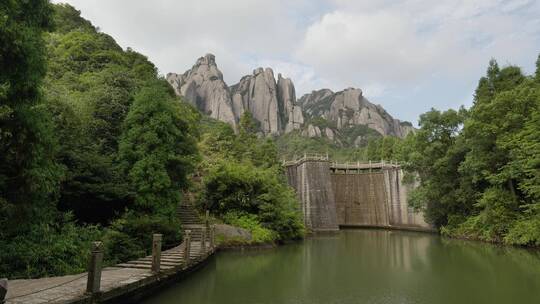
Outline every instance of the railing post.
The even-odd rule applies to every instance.
[[[201,232],[201,257],[202,255],[203,257],[206,252],[206,230],[207,230],[206,226],[203,226]]]
[[[162,245],[162,234],[153,234],[152,249],[152,272],[158,273],[160,270],[161,253]]]
[[[205,224],[207,228],[209,224],[209,210],[206,210],[205,217]]]
[[[190,264],[190,259],[191,241],[191,230],[186,230],[185,233],[184,237],[185,247],[184,260],[185,258],[185,264],[188,265]]]
[[[86,292],[92,294],[100,292],[100,286],[102,270],[103,250],[102,246],[102,242],[97,241],[92,243],[92,247],[89,265]]]
[[[7,278],[3,278],[1,279],[0,280],[0,303],[4,303],[5,297],[7,293],[8,285],[8,280]]]
[[[212,225],[210,228],[210,236],[209,240],[210,244],[209,244],[211,249],[214,249],[215,241],[215,225]]]

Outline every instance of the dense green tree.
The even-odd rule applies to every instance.
[[[443,233],[454,236],[525,245],[540,245],[539,185],[540,163],[537,156],[540,152],[540,139],[538,135],[540,100],[539,86],[534,77],[526,77],[517,66],[500,68],[495,60],[491,60],[485,77],[481,78],[475,93],[474,104],[468,111],[455,112],[451,110],[443,113],[432,111],[421,116],[420,129],[412,138],[412,149],[404,149],[409,168],[419,174],[420,186],[411,196],[411,204],[425,208],[428,220],[442,229]]]
[[[0,172],[0,223],[4,228],[0,233],[0,273],[11,278],[66,274],[85,270],[90,240],[104,239],[107,250],[106,263],[121,261],[146,254],[152,232],[164,233],[165,246],[177,245],[182,232],[173,211],[180,192],[187,182],[186,177],[195,165],[196,115],[191,108],[173,98],[173,91],[166,82],[158,77],[156,68],[146,57],[130,49],[124,50],[108,35],[101,33],[69,5],[49,5],[48,1],[4,1],[0,6],[0,69]],[[146,139],[156,136],[156,145],[133,145],[136,135]],[[55,24],[54,32],[42,33],[50,28],[51,18]],[[149,103],[136,102],[135,95]],[[145,200],[155,199],[150,206],[145,205]],[[99,223],[104,226],[89,226],[85,223]],[[124,146],[121,155],[119,149],[121,138]],[[171,124],[156,125],[159,121]],[[157,194],[157,188],[165,190]],[[140,122],[143,128],[135,127]]]
[[[0,133],[0,212],[4,215],[0,218],[0,223],[4,228],[0,234],[5,239],[11,231],[30,227],[21,223],[38,222],[51,215],[54,205],[53,197],[61,170],[54,160],[58,146],[54,137],[51,123],[43,105],[42,93],[40,88],[45,72],[44,42],[42,38],[42,32],[50,28],[51,18],[51,8],[47,0],[35,0],[33,1],[3,1],[0,5],[0,64]]]
[[[536,64],[535,78],[537,82],[540,82],[540,53],[537,59]]]
[[[251,214],[264,227],[276,232],[278,240],[294,239],[302,237],[304,228],[298,208],[298,202],[292,189],[288,187],[275,168],[261,168],[249,163],[235,163],[223,161],[210,168],[205,177],[204,192],[205,206],[215,214],[227,218],[226,214]]]
[[[187,187],[189,174],[193,172],[195,163],[198,157],[196,146],[196,136],[195,127],[198,115],[186,105],[180,104],[163,89],[163,83],[156,83],[143,89],[137,94],[124,123],[124,131],[121,139],[119,151],[119,158],[129,178],[131,187],[134,193],[135,206],[152,214],[166,212],[173,213],[180,199],[181,190]]]
[[[118,165],[118,144],[125,118],[133,102],[134,96],[140,88],[157,79],[157,71],[154,65],[148,61],[146,57],[129,49],[125,51],[108,35],[100,33],[71,6],[66,4],[54,5],[54,19],[58,29],[47,35],[49,68],[45,83],[45,89],[48,111],[54,115],[55,132],[58,136],[61,146],[58,160],[66,168],[66,173],[62,181],[58,207],[65,211],[73,211],[77,219],[85,222],[106,224],[119,215],[134,201],[129,191],[128,178]],[[162,90],[167,93],[170,88],[163,86]],[[73,124],[67,124],[66,119],[72,120]]]
[[[407,158],[407,169],[417,172],[421,182],[419,188],[414,191],[411,197],[411,204],[418,208],[425,208],[427,220],[437,226],[447,225],[451,215],[467,214],[466,206],[461,206],[457,198],[456,190],[459,184],[457,168],[461,160],[460,153],[452,150],[457,139],[460,127],[463,121],[463,113],[452,110],[440,112],[433,109],[420,116],[419,124],[420,128],[414,136],[412,152]]]

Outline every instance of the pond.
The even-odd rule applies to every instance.
[[[283,303],[287,304],[320,303],[350,304],[357,303],[403,304],[408,303],[490,303],[540,303],[540,252],[482,243],[447,239],[432,234],[400,231],[376,230],[343,230],[336,234],[314,237],[298,243],[267,250],[238,252],[239,251],[219,252],[203,268],[181,281],[147,299],[143,303],[166,304],[202,304],[206,303],[235,304],[256,304]]]

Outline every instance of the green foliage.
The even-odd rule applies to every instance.
[[[402,141],[400,138],[392,136],[386,136],[381,138],[377,138],[369,141],[366,148],[366,159],[375,161],[382,160],[397,160],[401,158],[400,152]]]
[[[35,0],[33,1],[3,1],[0,5],[0,72],[0,214],[0,224],[3,228],[0,232],[0,240],[9,240],[36,229],[36,226],[52,221],[54,216],[54,199],[62,170],[55,160],[55,156],[58,150],[58,144],[55,138],[49,116],[43,105],[41,86],[45,71],[45,49],[42,33],[50,28],[51,16],[51,8],[47,0]],[[1,247],[8,252],[16,247]]]
[[[87,268],[91,242],[100,239],[102,234],[99,227],[93,226],[82,227],[75,225],[69,214],[68,214],[49,223],[45,222],[32,224],[27,232],[8,238],[0,238],[0,261],[0,273],[11,278],[30,278],[84,272]]]
[[[356,148],[351,146],[347,147],[337,144],[333,141],[325,137],[308,138],[302,135],[300,131],[295,130],[276,138],[276,144],[279,152],[278,154],[285,159],[289,160],[301,157],[305,153],[313,153],[323,155],[327,153],[331,159],[338,161],[349,161],[368,160],[366,154],[365,148]]]
[[[317,117],[309,120],[306,125],[310,124],[318,127],[324,135],[320,137],[309,138],[301,134],[301,131],[297,130],[288,133],[276,138],[276,143],[278,147],[279,155],[287,159],[293,159],[307,153],[324,155],[327,153],[333,160],[342,161],[357,161],[378,160],[382,159],[380,151],[368,153],[368,145],[370,144],[374,147],[382,142],[383,138],[378,132],[364,125],[350,125],[335,132],[335,126],[323,118]],[[327,127],[334,130],[334,138],[330,139],[324,134]],[[376,158],[369,158],[371,156]]]
[[[105,238],[107,248],[106,263],[128,259],[145,253],[150,247],[149,237],[156,232],[164,233],[166,247],[178,243],[181,231],[174,215],[174,209],[197,161],[196,144],[198,115],[191,108],[173,97],[173,91],[166,82],[158,77],[156,68],[146,57],[129,49],[125,51],[108,35],[101,33],[68,4],[50,5],[48,1],[31,0],[27,1],[5,1],[0,4],[0,105],[0,195],[0,221],[1,273],[11,278],[16,276],[29,277],[82,272],[86,267],[90,241]],[[51,23],[54,23],[55,32],[45,33]],[[96,227],[85,223],[100,223]]]
[[[297,207],[298,203],[293,191],[286,183],[278,157],[277,149],[273,141],[268,138],[260,138],[256,135],[257,129],[250,114],[246,114],[242,117],[238,136],[229,125],[209,119],[205,119],[201,131],[201,141],[199,145],[203,158],[200,170],[203,177],[201,188],[202,195],[200,199],[205,209],[209,209],[219,217],[223,217],[232,212],[247,218],[253,218],[265,229],[273,231],[276,240],[296,239],[303,236],[304,229],[300,213]]]
[[[93,25],[89,21],[82,18],[79,11],[72,6],[68,4],[61,3],[54,6],[53,15],[53,23],[55,32],[62,33],[67,33],[73,30],[81,30],[94,31],[96,30]]]
[[[247,213],[240,213],[232,211],[234,212],[229,212],[223,215],[223,220],[228,224],[248,230],[252,236],[252,243],[256,244],[269,243],[273,243],[278,238],[275,232],[269,229],[263,227],[256,215]]]
[[[297,207],[298,203],[292,190],[288,187],[279,173],[274,168],[264,169],[258,168],[248,163],[234,163],[225,161],[211,167],[205,176],[204,183],[204,200],[206,207],[215,214],[222,216],[230,212],[250,213],[256,216],[263,226],[276,232],[280,240],[300,238],[303,234],[303,224]]]
[[[151,86],[144,88],[137,94],[124,123],[124,132],[120,141],[119,158],[128,178],[134,194],[135,206],[152,214],[161,213],[173,213],[180,199],[180,191],[188,185],[187,176],[194,170],[194,164],[197,160],[196,137],[194,126],[198,117],[195,112],[177,102],[166,92],[160,82]]]
[[[165,250],[179,244],[182,238],[181,226],[179,220],[174,216],[153,215],[143,214],[132,212],[127,212],[123,217],[116,220],[105,230],[105,234],[103,240],[105,247],[105,255],[108,264],[115,264],[133,259],[150,254],[152,241],[152,234],[159,233],[163,235],[162,245]]]
[[[534,77],[524,76],[518,67],[510,66],[501,69],[495,61],[491,60],[485,77],[480,79],[475,95],[475,101],[470,110],[457,112],[452,110],[443,113],[433,110],[421,116],[420,123],[421,128],[411,140],[412,149],[404,149],[410,169],[419,173],[420,185],[411,196],[411,204],[426,210],[427,219],[441,229],[443,233],[452,236],[513,244],[537,246],[540,242],[540,231],[538,222],[540,195],[540,88]]]

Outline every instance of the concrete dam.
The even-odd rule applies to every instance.
[[[298,160],[284,163],[289,185],[294,188],[300,201],[306,227],[312,231],[328,231],[337,230],[341,227],[372,227],[426,230],[432,230],[431,226],[425,222],[422,212],[416,212],[407,206],[407,194],[414,186],[403,183],[403,172],[400,166],[396,164],[380,163],[354,163],[340,164],[329,161],[328,157],[312,156],[305,156]]]

